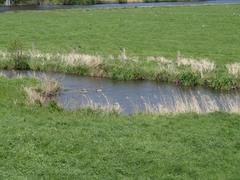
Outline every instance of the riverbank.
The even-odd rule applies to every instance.
[[[18,16],[14,13],[4,13],[0,17],[3,26],[0,27],[1,34],[0,39],[1,57],[1,68],[10,69],[19,69],[24,68],[43,71],[53,71],[100,77],[105,77],[122,80],[134,80],[144,79],[168,82],[186,86],[194,86],[198,85],[210,87],[219,90],[227,90],[239,88],[240,83],[239,78],[239,61],[240,53],[239,48],[240,44],[239,21],[240,15],[238,10],[240,5],[217,5],[215,6],[165,7],[145,8],[107,9],[92,9],[70,10],[17,12]],[[26,67],[16,67],[12,57],[6,58],[9,48],[17,41],[21,42],[20,45],[12,48],[19,49],[24,52],[37,51],[38,58],[34,53],[27,54],[24,58],[27,62]],[[80,59],[80,62],[74,60],[75,56]]]
[[[148,116],[138,115],[127,117],[88,110],[70,111],[64,111],[53,106],[43,107],[26,105],[26,99],[23,87],[35,85],[36,81],[25,79],[12,79],[0,78],[0,127],[1,145],[0,178],[5,179],[27,178],[60,179],[74,179],[80,176],[91,179],[96,177],[101,178],[111,177],[116,178],[161,178],[173,178],[196,179],[206,177],[215,179],[220,176],[226,179],[235,179],[239,177],[239,145],[240,131],[239,114],[214,113],[206,115],[188,114],[161,116]]]
[[[217,64],[212,61],[205,59],[198,59],[186,58],[179,53],[175,59],[169,59],[160,56],[158,57],[150,56],[145,59],[136,56],[132,57],[127,56],[124,49],[122,51],[118,56],[106,56],[82,54],[75,51],[68,54],[62,54],[42,53],[36,50],[22,51],[17,47],[15,47],[10,51],[0,51],[0,68],[8,70],[27,70],[51,72],[59,72],[86,76],[115,79],[116,80],[151,80],[159,82],[164,82],[173,83],[177,85],[190,87],[197,86],[203,86],[218,90],[231,90],[240,88],[240,63],[226,64],[227,65]]]

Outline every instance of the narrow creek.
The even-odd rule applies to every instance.
[[[190,88],[186,88],[164,83],[157,83],[153,81],[117,81],[108,79],[104,79],[57,73],[50,73],[27,71],[16,71],[0,70],[0,74],[6,75],[7,77],[11,78],[19,76],[28,77],[36,77],[42,79],[46,78],[54,79],[60,82],[62,88],[56,98],[57,103],[62,107],[66,109],[74,109],[86,106],[90,101],[99,105],[102,106],[109,104],[115,104],[117,103],[121,106],[123,114],[131,114],[135,112],[143,112],[150,108],[163,112],[187,112],[192,111],[201,113],[214,111],[235,112],[240,112],[240,92],[234,91],[226,93],[214,91],[200,87]]]

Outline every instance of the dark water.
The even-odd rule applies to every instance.
[[[25,10],[46,10],[63,9],[67,9],[86,8],[116,8],[135,7],[142,7],[161,6],[176,6],[191,5],[210,4],[233,4],[240,3],[240,0],[204,0],[206,1],[188,2],[163,2],[143,3],[137,3],[117,4],[106,4],[86,5],[43,5],[39,6],[35,5],[19,6],[8,7],[0,6],[0,12],[12,11]]]
[[[58,80],[61,84],[62,88],[56,99],[59,105],[67,109],[73,109],[85,106],[91,101],[102,106],[109,104],[113,105],[117,103],[121,106],[124,114],[130,114],[138,111],[142,112],[147,110],[146,106],[157,107],[157,111],[176,112],[186,112],[190,111],[203,112],[217,111],[236,112],[240,112],[240,92],[234,91],[227,93],[222,93],[202,88],[181,88],[181,87],[164,83],[158,83],[151,81],[116,81],[107,79],[103,79],[56,73],[47,73],[27,71],[21,72],[0,70],[0,73],[10,77],[22,76],[44,78],[49,78]]]

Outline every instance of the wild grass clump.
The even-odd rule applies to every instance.
[[[184,86],[195,86],[199,84],[201,77],[199,73],[193,71],[187,70],[185,70],[181,72],[177,75],[176,83]]]
[[[148,61],[152,62],[150,61],[155,62],[165,65],[166,64],[172,64],[173,62],[173,61],[161,56],[155,56],[157,57],[152,56],[148,56],[150,57],[147,57],[147,61]]]
[[[224,95],[219,99],[217,100],[210,95],[207,95],[197,96],[190,91],[190,95],[174,96],[172,98],[171,104],[168,104],[169,102],[161,104],[153,104],[149,101],[142,97],[143,102],[144,106],[142,111],[139,113],[146,114],[170,114],[175,113],[173,114],[186,113],[200,113],[198,114],[207,113],[217,112],[221,111],[233,113],[239,113],[240,111],[239,97],[233,98],[228,96],[224,96]],[[218,100],[222,102],[219,104]],[[135,109],[139,109],[138,107]]]
[[[54,80],[48,79],[43,79],[45,80],[41,80],[41,82],[39,86],[35,87],[25,87],[24,89],[26,94],[28,98],[28,103],[30,104],[34,104],[36,103],[42,105],[46,104],[52,97],[56,96],[56,95],[60,88],[60,86],[58,82]]]
[[[10,56],[10,60],[14,62],[14,69],[19,70],[29,70],[30,68],[28,64],[26,58],[28,58],[24,55],[23,50],[23,45],[21,41],[15,40],[9,44],[8,48],[8,52]]]
[[[177,65],[180,66],[188,66],[190,67],[192,71],[197,72],[199,72],[201,76],[202,77],[203,77],[205,73],[211,72],[215,70],[216,66],[215,63],[205,59],[196,60],[196,59],[182,57],[180,54],[181,53],[178,53],[177,58]]]
[[[236,89],[240,88],[240,84],[239,79],[234,76],[235,75],[231,75],[224,73],[220,75],[216,74],[213,75],[213,76],[206,80],[206,82],[208,85],[210,87],[216,90],[225,90]]]
[[[226,67],[228,71],[228,73],[234,75],[235,76],[239,76],[240,72],[240,63],[235,63],[231,64],[227,64]]]

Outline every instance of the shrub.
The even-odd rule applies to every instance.
[[[199,81],[201,77],[199,76],[201,75],[197,73],[192,71],[187,70],[187,71],[180,72],[177,77],[177,83],[182,85],[185,86],[195,86],[199,84]]]
[[[23,53],[23,45],[21,41],[15,40],[14,41],[10,43],[8,47],[8,51],[10,55],[11,60],[15,61],[14,62],[14,69],[19,70],[29,70],[30,68],[27,62],[26,63],[26,58]]]
[[[208,82],[208,86],[216,90],[228,90],[238,88],[238,86],[237,79],[232,75],[227,74],[223,75],[215,75],[214,77],[210,77],[208,81],[206,82]]]

